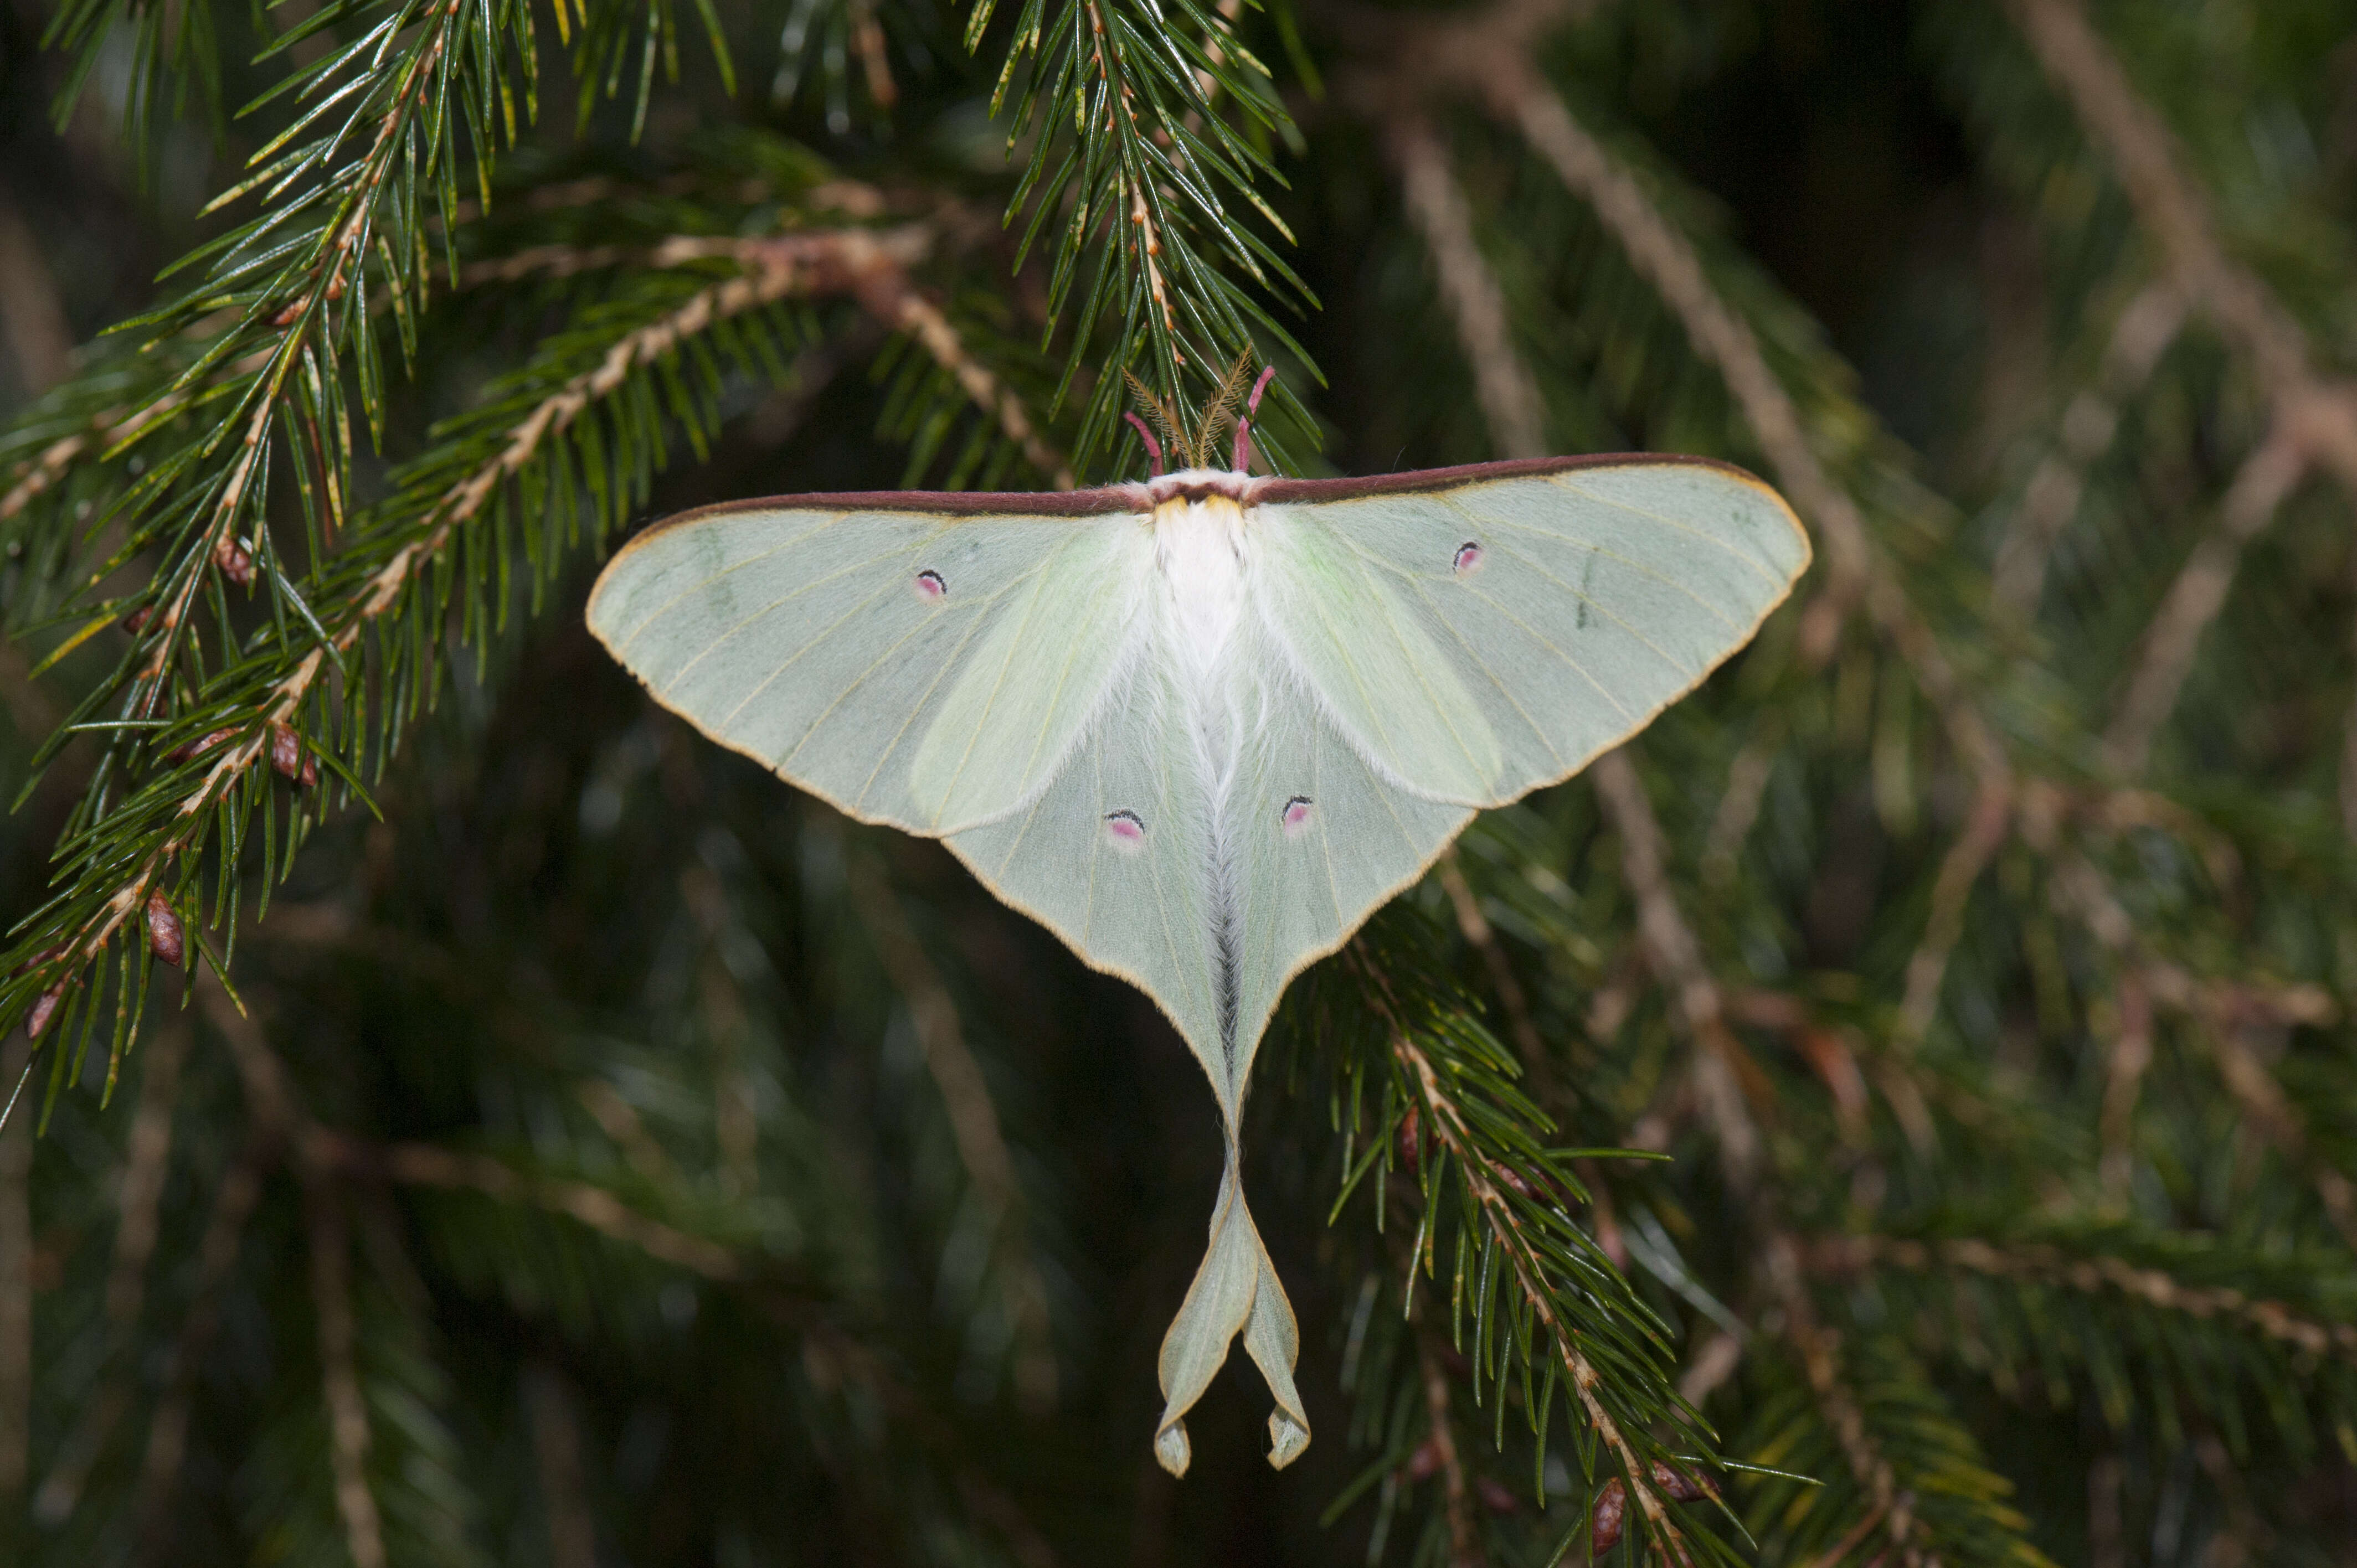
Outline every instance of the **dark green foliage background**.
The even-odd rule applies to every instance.
[[[1803,1565],[2357,1563],[2357,561],[2356,7],[2331,0],[1613,0],[1441,9],[866,0],[227,3],[0,0],[0,786],[8,1086],[28,1085],[0,1144],[0,1563],[436,1564],[1577,1563],[1624,1455],[1593,1434],[1534,1303],[1576,1329],[1634,1455],[1681,1457],[1717,1490],[1609,1558]],[[1508,455],[1493,375],[1527,376],[1548,449],[1701,451],[1749,464],[1794,495],[1821,564],[1750,650],[1631,746],[1636,793],[1578,779],[1477,822],[1456,859],[1299,983],[1265,1048],[1246,1132],[1254,1208],[1301,1318],[1313,1447],[1282,1475],[1262,1465],[1262,1393],[1240,1359],[1196,1413],[1185,1481],[1153,1467],[1154,1352],[1198,1257],[1220,1146],[1201,1074],[1151,1004],[993,901],[938,847],[848,822],[654,709],[580,625],[597,558],[633,526],[701,501],[789,490],[1093,482],[1138,472],[1111,365],[1192,400],[1246,342],[1281,369],[1265,447],[1289,471],[1368,473]],[[1866,600],[1824,611],[1839,541],[1630,231],[1567,185],[1499,104],[1513,83],[1569,108],[1751,338],[1867,542]],[[2288,371],[2222,310],[2023,19],[2081,16],[2149,110],[2224,256],[2299,340]],[[2144,748],[2118,739],[2176,587],[2221,559],[2231,576]],[[794,252],[901,235],[921,250],[849,278],[822,267],[719,321],[680,314]],[[307,102],[361,127],[291,179],[203,213]],[[307,791],[270,769],[263,707],[323,637],[346,639],[289,716],[323,771]],[[1402,177],[1413,137],[1436,147],[1471,221],[1458,278]],[[449,18],[449,94],[404,109],[395,67],[331,53],[375,27],[396,65]],[[160,892],[211,957],[176,975],[108,900]],[[2222,557],[2238,475],[2286,431],[2294,479]],[[1456,75],[1421,31],[1518,16],[1506,53]],[[448,499],[572,393],[577,411],[458,513]],[[188,582],[194,639],[142,687],[156,607]],[[2059,530],[2028,600],[1997,583],[2036,515]],[[1991,784],[1972,726],[2004,765],[1986,857],[1946,886]],[[1121,245],[1145,191],[1171,314]],[[1465,328],[1466,261],[1503,306],[1502,345]],[[258,589],[221,582],[218,528],[253,542]],[[365,209],[366,261],[338,273],[333,226]],[[1140,117],[1073,138],[1112,81]],[[257,407],[268,475],[230,481]],[[418,548],[431,564],[371,607],[377,575]],[[60,986],[67,1000],[28,1057],[25,1012]],[[1548,1260],[1526,1290],[1501,1259],[1526,1241]],[[184,397],[123,447],[126,414]]]

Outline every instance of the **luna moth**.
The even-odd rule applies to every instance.
[[[1232,466],[1217,468],[1212,415],[1194,439],[1156,407],[1188,467],[1163,474],[1158,446],[1140,424],[1156,471],[1148,480],[1062,493],[887,492],[791,496],[704,507],[640,532],[605,568],[587,609],[592,632],[668,709],[854,818],[941,840],[996,897],[1050,929],[1090,965],[1134,982],[1167,1014],[1209,1077],[1225,1131],[1225,1164],[1205,1255],[1161,1347],[1157,1458],[1177,1475],[1190,1459],[1183,1421],[1240,1336],[1273,1394],[1270,1463],[1283,1467],[1308,1444],[1310,1428],[1294,1381],[1297,1326],[1240,1188],[1238,1124],[1257,1042],[1289,980],[1343,944],[1376,907],[1418,879],[1474,814],[1566,778],[1641,728],[1747,641],[1809,562],[1807,537],[1775,491],[1738,468],[1708,459],[1631,455],[1504,461],[1364,478],[1300,479],[1250,475],[1249,418],[1236,416]]]

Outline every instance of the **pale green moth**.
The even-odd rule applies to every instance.
[[[1189,1462],[1183,1421],[1240,1334],[1273,1393],[1271,1464],[1288,1464],[1310,1437],[1295,1383],[1297,1324],[1240,1192],[1236,1130],[1257,1042],[1286,983],[1420,875],[1475,812],[1565,779],[1635,732],[1747,641],[1809,563],[1807,538],[1776,492],[1735,467],[1693,457],[1592,456],[1501,462],[1360,479],[1249,478],[1248,422],[1237,419],[1233,468],[1206,467],[1216,429],[1178,444],[1188,468],[1147,480],[1069,493],[857,493],[787,497],[705,507],[640,533],[602,573],[587,612],[593,633],[667,708],[855,818],[942,840],[996,897],[1050,928],[1092,966],[1132,981],[1161,1005],[1208,1073],[1226,1130],[1227,1161],[1205,1256],[1162,1346],[1157,1457],[1176,1475]]]

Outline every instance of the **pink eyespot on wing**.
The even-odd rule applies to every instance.
[[[1477,542],[1468,541],[1461,544],[1455,553],[1453,565],[1456,573],[1460,578],[1469,575],[1480,566],[1483,558],[1483,550]]]
[[[946,595],[946,583],[939,573],[931,569],[919,572],[914,581],[914,588],[919,597],[927,602],[937,601]]]
[[[1288,799],[1281,811],[1280,820],[1282,831],[1288,836],[1297,836],[1303,831],[1309,817],[1312,802],[1309,798],[1297,795]]]
[[[1134,811],[1125,809],[1107,813],[1105,820],[1107,834],[1116,849],[1133,853],[1142,848],[1146,831],[1142,818]]]

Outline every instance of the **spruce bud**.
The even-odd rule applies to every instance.
[[[307,756],[299,736],[288,725],[274,722],[270,727],[270,759],[272,767],[281,775],[305,787],[316,782],[316,766]]]
[[[254,580],[255,571],[253,554],[244,541],[224,537],[215,552],[216,564],[224,577],[239,587],[251,587]]]
[[[165,964],[175,967],[181,965],[185,952],[184,932],[179,919],[164,893],[156,892],[150,895],[146,904],[145,912],[150,945],[156,958]]]
[[[1598,1495],[1591,1516],[1590,1551],[1592,1559],[1599,1557],[1619,1544],[1622,1535],[1626,1503],[1626,1488],[1621,1479],[1615,1477],[1607,1481]]]

